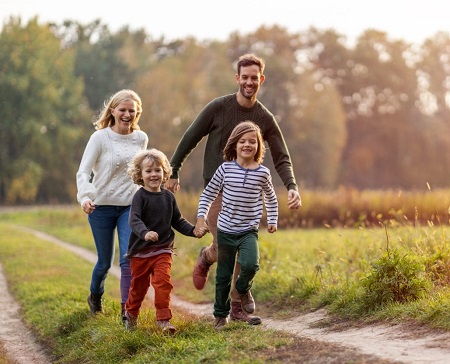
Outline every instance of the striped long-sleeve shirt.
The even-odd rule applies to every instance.
[[[230,161],[221,164],[204,190],[200,197],[197,217],[205,217],[212,203],[220,192],[223,191],[223,198],[221,211],[218,218],[218,229],[226,233],[238,233],[253,229],[258,229],[263,213],[263,199],[267,214],[267,223],[270,225],[277,225],[278,213],[278,204],[275,192],[272,183],[270,171],[267,167],[261,165],[255,169],[246,169],[242,167],[235,161]]]

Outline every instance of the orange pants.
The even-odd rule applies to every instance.
[[[138,316],[143,301],[151,284],[155,290],[154,303],[156,310],[156,320],[170,320],[172,317],[170,306],[170,295],[173,289],[171,278],[172,255],[167,253],[145,258],[131,258],[130,263],[132,279],[128,299],[125,306],[126,311],[133,316]]]

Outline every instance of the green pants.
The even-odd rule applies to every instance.
[[[236,256],[241,268],[239,276],[236,282],[236,289],[241,294],[245,294],[251,289],[255,275],[259,268],[258,230],[250,230],[245,232],[234,234],[225,233],[219,230],[217,234],[218,250],[218,254],[216,276],[216,288],[214,308],[214,317],[227,317],[230,311],[230,299],[229,297]]]

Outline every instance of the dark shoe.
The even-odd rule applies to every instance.
[[[157,325],[161,330],[162,328],[163,333],[173,334],[177,331],[176,330],[175,326],[172,325],[169,320],[157,320]]]
[[[126,324],[126,320],[127,320],[125,313],[125,304],[122,303],[121,306],[121,316],[122,324]]]
[[[87,302],[89,306],[91,316],[95,316],[97,313],[101,313],[102,311],[102,305],[101,296],[102,295],[98,296],[91,293],[88,295]]]
[[[248,314],[242,309],[241,302],[231,302],[231,309],[230,316],[231,320],[236,321],[240,321],[248,323],[250,325],[258,325],[262,322],[260,317],[258,316],[253,316]]]
[[[242,309],[246,312],[249,313],[253,313],[255,310],[255,302],[252,295],[250,291],[249,291],[245,294],[241,294],[240,296]]]
[[[137,323],[137,316],[133,316],[126,311],[125,312],[125,326],[127,331],[133,331],[136,329]]]
[[[211,266],[203,257],[203,253],[206,248],[207,247],[203,247],[200,252],[196,265],[193,272],[193,281],[194,285],[197,290],[202,290],[204,287],[206,283],[208,275],[209,270]]]
[[[214,326],[214,328],[218,331],[222,330],[228,322],[228,319],[225,317],[215,317]]]

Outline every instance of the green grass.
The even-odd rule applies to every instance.
[[[156,327],[153,308],[147,306],[143,309],[138,330],[131,333],[126,331],[119,319],[119,303],[118,280],[111,276],[107,279],[104,309],[106,314],[90,318],[86,302],[92,265],[83,261],[78,257],[51,243],[34,238],[5,222],[0,222],[0,259],[13,294],[21,304],[25,321],[35,330],[40,340],[53,349],[53,353],[57,359],[56,363],[180,363],[262,363],[279,347],[292,345],[293,341],[289,336],[238,323],[231,323],[223,332],[217,333],[212,326],[212,320],[197,318],[174,310],[173,322],[180,330],[174,337],[168,337],[160,334]]]
[[[42,241],[16,228],[21,225],[41,230],[69,242],[95,251],[86,216],[78,206],[63,208],[47,208],[34,211],[0,214],[0,258],[14,294],[24,309],[25,319],[54,350],[61,363],[78,362],[97,363],[124,362],[128,363],[169,362],[192,363],[196,362],[233,363],[239,358],[239,363],[264,362],[277,347],[292,345],[292,340],[287,335],[234,324],[219,334],[212,329],[210,321],[187,316],[175,309],[173,322],[181,331],[171,339],[155,333],[154,311],[151,306],[144,309],[139,331],[127,333],[119,323],[119,296],[117,279],[111,276],[107,280],[106,295],[106,315],[90,319],[85,301],[92,268],[90,264],[51,243]],[[342,318],[363,321],[385,320],[400,321],[413,320],[433,327],[450,330],[450,248],[448,228],[444,226],[400,227],[394,224],[385,228],[333,229],[309,229],[279,230],[274,234],[260,233],[261,268],[256,277],[252,292],[256,298],[259,314],[286,318],[298,313],[324,307]],[[211,243],[209,234],[200,240],[177,235],[173,268],[174,294],[193,302],[212,302],[214,295],[214,272],[210,273],[209,282],[203,292],[193,289],[191,273],[200,247]]]

